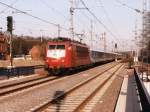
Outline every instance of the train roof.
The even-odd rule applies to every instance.
[[[49,41],[56,42],[63,42],[70,41],[72,40],[66,37],[58,37],[56,38],[50,38]]]
[[[64,37],[57,37],[59,38],[49,39],[48,43],[52,42],[50,43],[55,42],[69,42],[73,44],[78,44],[86,46],[88,46],[84,43],[82,43],[78,41],[69,39],[70,38]]]
[[[91,50],[89,51],[95,52],[99,52],[112,54],[123,55],[120,53],[112,52],[108,52],[95,50]]]

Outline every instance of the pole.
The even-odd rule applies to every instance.
[[[58,37],[60,37],[60,33],[61,29],[60,31],[60,25],[58,23]]]
[[[112,52],[114,52],[114,42],[112,40]]]
[[[91,50],[93,46],[92,42],[93,36],[93,21],[91,19],[91,33],[90,31],[91,35]]]
[[[104,51],[106,52],[107,47],[106,42],[106,33],[104,31],[103,35],[104,41]]]
[[[13,62],[12,49],[12,40],[13,36],[11,31],[10,34],[11,34],[10,37],[10,64],[12,68],[13,66]]]
[[[12,34],[13,28],[13,17],[12,16],[8,16],[7,19],[7,30],[10,34],[10,44],[9,42],[10,46],[10,66],[12,67],[13,66],[13,62],[12,49],[12,44],[13,32]]]
[[[137,46],[138,41],[137,38],[138,40],[137,35],[137,20],[136,18],[135,25],[135,43],[136,49],[134,49],[135,51],[135,56],[134,57],[135,61],[134,59],[136,65],[138,61],[138,44]]]
[[[70,0],[71,5],[70,10],[70,27],[71,37],[73,41],[74,39],[74,17],[73,19],[74,15],[74,0]]]
[[[142,19],[143,17],[142,28],[143,26],[142,30],[143,28],[142,35],[142,44],[144,44],[145,32],[145,18],[146,4],[146,0],[143,0],[143,12]],[[144,46],[142,46],[142,81],[143,79],[143,71],[144,73],[143,69],[144,71],[144,51],[143,50]]]
[[[42,44],[43,40],[43,30],[40,30],[41,36],[40,40]]]

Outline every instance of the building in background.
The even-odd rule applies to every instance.
[[[6,58],[8,54],[8,50],[9,46],[7,42],[6,36],[1,32],[0,33],[0,60],[6,59]]]

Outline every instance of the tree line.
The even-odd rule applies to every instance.
[[[32,48],[32,47],[37,45],[41,46],[46,45],[47,41],[48,41],[48,39],[42,38],[42,42],[41,43],[41,38],[39,37],[35,38],[28,36],[15,36],[14,38],[13,36],[12,43],[12,54],[15,55],[23,55],[21,54],[25,55],[29,54],[29,52]]]

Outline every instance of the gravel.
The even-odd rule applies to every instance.
[[[3,97],[0,98],[0,112],[23,112],[27,111],[32,108],[40,104],[45,101],[52,99],[56,91],[65,91],[65,90],[70,88],[76,84],[80,82],[86,80],[84,79],[91,77],[89,76],[97,74],[97,70],[102,72],[103,71],[105,70],[104,67],[100,66],[95,68],[94,68],[77,74],[72,76],[67,76],[56,81],[52,81],[44,84],[42,84],[39,86],[31,88],[21,91],[14,93],[11,94],[11,95]],[[111,65],[109,64],[108,64],[106,65]],[[116,64],[115,62],[114,64]],[[65,80],[65,84],[64,82]]]
[[[127,71],[125,68],[122,72],[121,70],[121,73],[117,75],[117,76],[114,80],[111,85],[107,90],[100,100],[99,101],[95,107],[92,112],[100,112],[98,111],[103,112],[113,112],[115,108],[117,101],[117,100],[119,96],[119,94],[121,87],[124,77],[124,75],[131,75],[133,74],[133,70],[130,71],[132,72],[127,72]],[[131,74],[128,74],[129,73]]]

